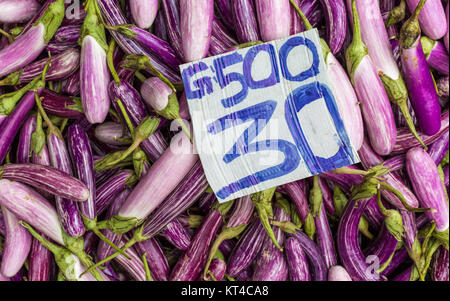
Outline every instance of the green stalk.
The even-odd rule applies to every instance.
[[[144,254],[142,256],[142,260],[145,270],[146,277],[146,281],[152,281],[151,273],[150,271],[146,257],[146,253],[144,251]]]
[[[390,11],[385,23],[386,28],[398,23],[404,20],[406,13],[406,2],[405,0],[401,0],[398,6],[395,7]]]
[[[113,60],[113,56],[116,43],[114,39],[111,39],[111,41],[108,48],[107,57],[107,62],[108,66],[116,84],[120,84],[121,82],[119,77],[114,66]]]

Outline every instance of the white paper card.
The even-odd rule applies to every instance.
[[[359,162],[359,158],[346,132],[332,92],[321,49],[318,31],[314,29],[290,37],[207,58],[180,66],[194,131],[194,143],[197,149],[208,181],[219,201],[223,202],[334,169]]]

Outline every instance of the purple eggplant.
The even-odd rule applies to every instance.
[[[427,0],[418,18],[421,28],[427,36],[433,39],[437,40],[441,38],[446,34],[448,29],[448,25],[446,19],[444,8],[441,1],[437,0]],[[412,14],[416,8],[421,0],[407,0],[407,4]]]
[[[414,147],[409,150],[406,155],[406,168],[414,191],[421,205],[425,208],[430,208],[434,210],[426,212],[428,217],[436,222],[436,230],[441,232],[447,230],[449,225],[449,211],[446,194],[440,178],[438,170],[435,163],[429,154],[419,147]]]
[[[254,5],[252,0],[234,0],[229,3],[231,7],[233,19],[234,26],[239,43],[244,43],[261,40],[260,39],[257,20]]]
[[[191,0],[182,0],[180,3],[180,20],[181,38],[183,49],[183,57],[186,62],[196,61],[205,57],[209,49],[214,13],[214,1],[212,0],[199,1]]]
[[[53,115],[65,118],[73,119],[77,119],[83,116],[83,108],[81,102],[78,98],[65,96],[54,92],[50,90],[46,89],[42,89],[41,94],[40,94],[43,107],[47,112]]]
[[[75,124],[68,127],[68,146],[74,170],[74,173],[77,178],[84,183],[89,190],[89,197],[86,201],[79,205],[80,212],[82,213],[83,217],[92,220],[96,219],[96,192],[94,172],[93,163],[92,152],[87,134],[80,125]]]
[[[163,237],[176,248],[183,251],[187,250],[191,242],[191,236],[188,232],[179,221],[175,219],[167,225],[164,229],[160,234]]]
[[[67,94],[73,96],[79,95],[80,91],[80,78],[79,69],[66,80],[63,86],[62,91]]]
[[[33,238],[29,258],[29,262],[28,277],[29,281],[50,281],[51,274],[51,270],[53,263],[52,255],[50,251],[41,244],[37,239]]]
[[[434,259],[432,269],[432,277],[433,281],[449,281],[449,252],[445,247],[441,246],[437,251],[434,256]]]
[[[14,214],[4,207],[2,207],[3,216],[5,223],[6,229],[5,244],[0,273],[4,276],[11,277],[18,273],[23,265],[29,253],[31,246],[31,236],[29,232],[19,224],[19,220]]]
[[[42,190],[60,197],[69,199],[74,201],[83,202],[89,198],[90,192],[84,183],[65,172],[52,167],[38,164],[27,163],[29,164],[8,164],[0,167],[0,178],[21,182],[37,189]]]
[[[140,28],[147,29],[151,27],[156,17],[158,10],[158,0],[130,0],[129,3],[130,8],[133,19]]]
[[[437,166],[438,165],[439,165],[444,158],[447,153],[448,153],[449,149],[449,131],[447,131],[437,140],[431,145],[427,152],[431,157]]]
[[[124,133],[123,127],[121,124],[113,122],[106,122],[99,125],[95,128],[95,137],[100,141],[104,143],[112,145],[121,146],[130,144],[131,138],[128,132]]]
[[[383,265],[390,260],[394,253],[397,247],[399,242],[396,237],[393,236],[388,230],[385,224],[382,228],[376,240],[363,252],[366,257],[366,261],[370,261],[373,257],[377,258],[378,264]]]
[[[233,201],[220,204],[217,202],[203,222],[201,227],[199,228],[194,237],[189,248],[182,256],[172,270],[169,280],[172,281],[192,281],[197,279],[200,274],[203,267],[206,262],[208,255],[208,250],[216,233],[219,229],[225,215],[233,205]]]
[[[81,29],[79,25],[69,25],[65,26],[61,26],[56,32],[54,36],[54,40],[57,42],[62,43],[73,43],[77,45],[80,34]]]
[[[22,127],[19,137],[19,140],[17,148],[16,161],[18,163],[27,163],[30,161],[31,153],[31,141],[32,135],[35,130],[36,126],[36,116],[29,116]],[[0,169],[1,171],[1,166]]]
[[[449,29],[447,26],[447,32],[444,37],[444,43],[446,47],[447,51],[449,51]],[[449,25],[450,27],[449,23],[450,25],[449,18],[449,9],[450,3],[447,3],[446,10],[446,14],[448,27]]]
[[[178,53],[180,57],[184,57],[183,53],[183,49],[181,35],[180,22],[179,1],[175,0],[162,0],[161,3],[162,8],[162,12],[164,15],[165,23],[166,21],[168,39],[174,50]]]
[[[151,274],[153,280],[158,281],[167,281],[169,277],[170,269],[168,264],[167,259],[162,250],[162,248],[156,239],[153,238],[146,240],[137,244],[137,249],[141,255],[145,253],[149,259],[148,263]]]
[[[443,75],[449,75],[449,57],[448,52],[443,44],[439,41],[435,41],[425,36],[421,36],[421,43],[428,65]]]
[[[20,23],[25,22],[32,18],[38,11],[40,7],[39,1],[33,0],[18,1],[16,0],[4,0],[0,2],[0,23]]]
[[[421,10],[424,6],[425,0],[420,0],[422,1],[413,14],[403,25],[400,34],[401,58],[403,71],[408,89],[411,102],[420,127],[423,133],[427,135],[432,135],[437,133],[440,128],[440,122],[439,117],[441,113],[439,99],[422,47],[420,36],[421,32],[418,23],[418,17]],[[422,84],[417,85],[418,81]]]
[[[28,114],[34,106],[35,92],[30,91],[21,99],[19,103],[5,121],[1,123],[0,128],[0,164],[4,160],[11,145],[16,135],[26,118]]]
[[[286,239],[285,244],[285,255],[289,270],[289,279],[292,281],[311,281],[308,262],[305,254],[300,243],[297,239],[291,237]]]
[[[327,34],[328,44],[332,53],[334,54],[338,53],[341,49],[345,40],[347,32],[347,18],[344,0],[320,0],[323,10],[325,14],[325,18],[327,23]]]
[[[328,272],[328,281],[352,281],[351,277],[345,269],[344,267],[337,265],[332,267],[331,267]]]
[[[372,146],[377,153],[381,155],[385,155],[390,154],[395,144],[396,134],[396,127],[390,103],[387,95],[370,56],[368,56],[367,49],[362,40],[359,20],[355,2],[352,1],[354,24],[354,30],[353,41],[346,53],[347,67],[354,85],[357,96],[362,103],[362,111],[366,127]]]
[[[53,36],[62,21],[64,14],[64,0],[53,0],[42,14],[33,24],[30,28],[24,29],[24,33],[19,36],[15,41],[0,51],[0,77],[2,77],[18,70],[24,67],[36,59],[43,50],[48,42]]]
[[[335,244],[331,230],[328,220],[326,211],[325,206],[321,203],[319,212],[314,218],[316,226],[317,239],[316,237],[317,244],[322,254],[328,269],[338,263],[337,252],[336,254]]]
[[[154,22],[154,34],[161,39],[165,41],[168,41],[167,31],[167,27],[165,23],[165,18],[162,10],[163,9],[159,10],[156,16],[156,18]]]
[[[322,19],[323,15],[320,2],[319,0],[293,0],[296,4],[304,14],[311,24],[312,27],[317,27]],[[299,33],[305,30],[305,26],[303,25],[299,16],[295,9],[291,9],[291,35]]]
[[[121,266],[134,280],[139,281],[146,281],[146,274],[144,265],[141,258],[140,258],[136,249],[135,248],[131,248],[127,250],[127,254],[131,257],[131,261],[124,256],[122,254],[115,258],[115,262]],[[123,237],[119,246],[123,246],[126,242],[126,241]]]
[[[51,64],[46,73],[46,80],[61,80],[65,79],[74,73],[78,67],[80,59],[80,54],[78,50],[74,48],[70,48],[65,51],[51,58]],[[48,61],[48,57],[37,61],[36,61],[13,73],[4,79],[0,81],[0,85],[17,85],[23,83],[28,83],[41,74]]]
[[[257,13],[257,17],[259,25],[260,35],[263,41],[267,42],[287,37],[290,35],[291,22],[290,13],[290,5],[289,0],[255,0],[255,5]]]

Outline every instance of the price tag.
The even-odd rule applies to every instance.
[[[208,181],[219,201],[223,202],[334,169],[359,162],[359,158],[351,143],[339,113],[331,87],[321,49],[318,31],[314,29],[290,37],[207,58],[180,66],[194,131],[194,143],[198,152]]]

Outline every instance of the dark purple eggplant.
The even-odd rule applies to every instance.
[[[160,235],[163,237],[175,247],[180,250],[184,251],[188,249],[191,242],[191,236],[185,228],[181,224],[177,219],[173,219],[161,232]]]
[[[148,263],[151,274],[153,280],[158,281],[167,281],[169,277],[170,270],[169,265],[160,245],[156,239],[153,238],[140,242],[136,245],[136,247],[141,256],[145,253],[148,258],[149,258]]]
[[[49,113],[56,116],[73,119],[77,119],[83,116],[83,108],[81,102],[78,98],[65,96],[52,91],[47,89],[43,89],[41,93],[42,100],[42,104],[45,110]]]
[[[288,237],[285,242],[285,255],[289,270],[289,279],[292,281],[309,281],[311,280],[307,258],[299,241],[293,237]]]
[[[234,26],[239,43],[245,43],[260,40],[255,8],[252,0],[235,0],[230,2]]]

